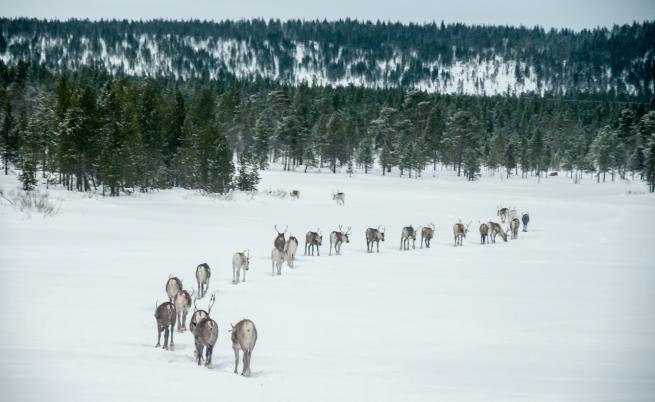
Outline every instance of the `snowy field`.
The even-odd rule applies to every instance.
[[[3,401],[495,401],[653,401],[655,397],[655,231],[655,199],[641,183],[572,184],[564,177],[502,181],[488,176],[473,184],[450,176],[415,180],[379,176],[264,172],[260,190],[300,189],[301,199],[239,195],[225,201],[178,189],[109,199],[62,191],[50,192],[60,203],[60,213],[47,219],[35,213],[29,218],[4,203],[0,203],[0,292],[5,299],[0,330],[0,385]],[[195,287],[195,265],[206,261],[212,268],[210,291],[217,295],[212,315],[221,327],[211,369],[195,365],[191,333],[175,333],[174,351],[157,350],[154,304],[166,300],[164,286],[170,272],[182,279],[186,288]],[[271,277],[270,253],[275,235],[273,225],[284,226],[304,244],[304,232],[321,228],[325,236],[320,258],[299,255],[295,270],[284,267],[282,276]],[[531,212],[529,231],[506,243],[481,245],[476,222],[494,219],[498,203]],[[227,328],[244,317],[254,320],[260,335],[252,357],[252,378],[233,375],[234,358]],[[433,222],[438,230],[431,249],[399,250],[401,227]],[[252,258],[246,284],[232,285],[231,254],[249,248]],[[328,234],[340,224],[352,226],[351,242],[343,246],[341,256],[328,256]],[[388,236],[379,253],[366,254],[364,229],[384,224]],[[463,247],[453,247],[452,225],[460,219],[474,222]],[[336,206],[329,193],[338,188],[346,193],[345,207]],[[7,190],[17,187],[16,177],[0,177],[0,186]]]

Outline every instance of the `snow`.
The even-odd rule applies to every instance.
[[[651,248],[654,243],[655,203],[641,182],[595,184],[590,178],[575,186],[565,177],[500,180],[497,175],[472,183],[438,172],[418,180],[383,176],[265,171],[260,189],[300,189],[300,200],[262,195],[236,194],[233,199],[221,199],[179,189],[109,199],[52,189],[52,197],[61,200],[60,212],[53,217],[25,216],[3,202],[0,206],[0,291],[8,301],[0,328],[0,381],[5,401],[223,400],[264,401],[650,401],[655,393],[655,277]],[[193,359],[193,339],[189,333],[175,333],[174,351],[156,349],[154,304],[165,300],[164,284],[170,273],[181,277],[186,288],[195,287],[194,268],[204,261],[212,267],[210,291],[217,294],[212,316],[221,328],[211,369],[197,366]],[[506,243],[480,245],[476,221],[494,219],[499,203],[530,212],[529,231]],[[243,317],[252,319],[260,333],[252,358],[252,378],[233,375],[234,358],[227,329]],[[273,224],[288,225],[290,233],[301,240],[295,270],[284,266],[282,276],[271,277],[270,253],[275,235]],[[436,238],[429,249],[399,251],[401,226],[436,223]],[[248,248],[252,257],[246,283],[232,285],[231,254]],[[342,224],[352,226],[351,242],[343,246],[341,256],[328,256],[329,232]],[[364,229],[386,225],[387,236],[378,253],[365,253]],[[320,257],[303,257],[304,233],[320,227],[324,234]],[[451,227],[459,219],[472,225],[463,247],[454,248]],[[347,193],[343,208],[332,201],[329,191],[338,189]],[[18,185],[14,176],[0,177],[0,184],[6,191]],[[208,297],[197,303],[205,308]]]

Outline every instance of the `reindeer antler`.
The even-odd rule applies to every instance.
[[[213,292],[210,299],[210,302],[208,306],[208,314],[210,314],[212,308],[215,302],[215,295]]]
[[[346,234],[350,234],[351,230],[351,226],[349,226],[348,225]]]

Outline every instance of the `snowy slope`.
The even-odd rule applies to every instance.
[[[215,200],[183,189],[110,199],[53,190],[61,200],[61,210],[54,218],[26,217],[4,204],[0,207],[0,292],[8,302],[0,329],[0,386],[6,401],[115,401],[119,400],[366,401],[649,401],[655,393],[655,279],[651,248],[654,243],[655,201],[639,183],[571,184],[565,177],[549,178],[538,185],[534,179],[501,181],[495,176],[473,183],[442,176],[414,180],[378,176],[287,173],[265,171],[261,189],[300,189],[301,200],[239,195],[232,200]],[[218,298],[212,314],[221,328],[212,370],[194,365],[192,335],[175,333],[175,351],[155,349],[154,302],[165,300],[164,283],[170,272],[179,276],[190,289],[196,264],[207,261],[213,272],[210,289]],[[272,277],[269,258],[276,224],[288,224],[291,234],[303,239],[305,231],[320,227],[325,235],[320,257],[299,256],[296,270],[284,269],[282,277]],[[515,241],[480,246],[476,221],[492,219],[499,202],[531,212],[530,230]],[[255,321],[260,335],[252,360],[253,377],[245,378],[232,374],[234,362],[227,327],[245,316]],[[438,233],[431,249],[398,251],[402,225],[436,223]],[[248,248],[253,258],[246,284],[231,285],[231,253]],[[353,235],[340,256],[328,256],[327,234],[339,224],[352,225]],[[364,228],[385,224],[388,236],[378,255],[365,253]],[[451,226],[458,219],[475,222],[463,247],[453,248]],[[339,207],[330,199],[330,190],[338,188],[347,193],[345,206]],[[6,189],[16,186],[15,177],[1,177],[0,185]]]

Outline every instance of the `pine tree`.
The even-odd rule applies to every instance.
[[[0,144],[4,166],[5,175],[8,175],[8,168],[10,163],[16,162],[17,155],[19,147],[18,133],[16,129],[10,101],[7,93],[3,90],[0,94],[0,106],[2,107],[0,121],[0,130],[1,142]]]
[[[615,164],[615,152],[617,137],[617,133],[609,126],[605,126],[599,130],[597,135],[590,147],[590,155],[596,166],[597,174],[597,182],[600,182],[600,174],[603,173],[603,183],[605,180],[606,172]]]
[[[470,149],[477,146],[479,127],[479,123],[471,113],[467,111],[458,111],[449,119],[445,135],[442,141],[442,145],[447,152],[451,154],[451,159],[455,164],[458,176],[460,176],[465,151],[469,150],[468,159],[470,161],[477,160],[477,150],[474,151]]]
[[[512,170],[516,168],[517,163],[516,154],[516,148],[514,143],[510,142],[507,146],[504,153],[503,158],[503,165],[506,170],[506,176],[508,179],[511,175]]]
[[[651,111],[644,115],[641,120],[641,130],[645,138],[646,138],[644,150],[644,163],[643,174],[648,183],[650,192],[655,192],[655,111]]]

